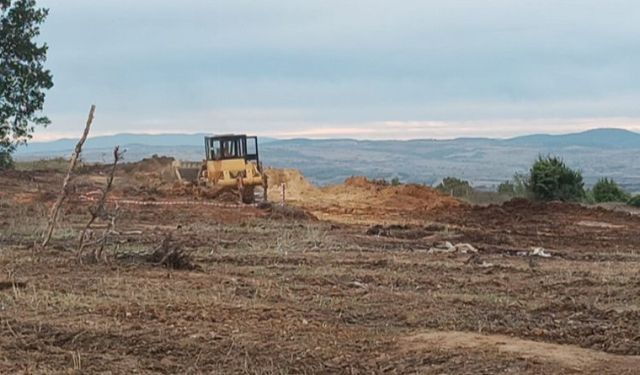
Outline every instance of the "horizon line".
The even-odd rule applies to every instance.
[[[294,140],[345,140],[368,141],[406,141],[429,140],[436,140],[440,141],[468,139],[507,140],[529,136],[538,136],[543,135],[558,136],[578,134],[586,133],[591,131],[602,130],[624,131],[640,135],[640,132],[620,127],[594,127],[578,131],[558,132],[551,132],[523,133],[516,135],[500,137],[482,136],[471,136],[443,137],[426,137],[404,138],[397,137],[393,138],[379,138],[331,136],[327,137],[317,136],[273,136],[259,132],[233,133],[236,134],[245,134],[249,136],[256,136],[259,138],[266,138],[273,139],[277,141]],[[168,136],[175,135],[193,136],[200,135],[215,135],[215,133],[197,132],[164,132],[126,132],[104,133],[89,136],[88,139],[128,135],[129,136],[160,136],[164,135]],[[70,141],[80,138],[69,135],[40,140],[29,140],[26,145],[35,143],[40,144],[69,140]]]

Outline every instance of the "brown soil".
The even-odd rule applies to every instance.
[[[557,371],[561,369],[574,370],[578,372],[586,372],[615,373],[619,371],[625,372],[635,368],[640,368],[640,356],[627,356],[615,355],[578,347],[573,345],[562,345],[525,340],[503,335],[486,335],[455,331],[449,332],[436,331],[414,335],[401,340],[404,350],[415,355],[420,352],[430,351],[435,347],[450,350],[482,352],[489,355],[496,352],[558,367]]]
[[[318,194],[319,190],[316,186],[312,185],[299,171],[292,169],[267,169],[265,173],[267,173],[269,189],[268,194],[270,201],[281,201],[282,185],[285,185],[285,196],[288,201],[299,201],[304,199],[310,195],[312,196]]]
[[[425,187],[412,185],[393,187],[358,178],[327,188],[314,187],[293,171],[277,172],[285,182],[296,180],[288,207],[230,208],[201,205],[157,205],[119,204],[119,218],[105,250],[106,262],[79,263],[74,251],[91,203],[80,198],[104,185],[105,173],[98,168],[78,174],[49,249],[34,247],[46,225],[46,216],[63,176],[49,171],[1,173],[0,183],[0,373],[56,374],[61,373],[265,373],[437,374],[450,373],[575,374],[637,374],[640,351],[640,217],[628,213],[561,203],[542,204],[521,200],[485,207],[465,205]],[[118,171],[114,197],[166,201],[187,199],[171,192],[171,184],[145,167]],[[433,253],[428,250],[442,241],[473,244],[478,254]],[[543,247],[549,258],[527,256],[533,247]],[[152,257],[168,237],[172,240],[161,258]],[[100,236],[107,223],[99,220],[93,234]],[[186,259],[187,270],[172,269]]]
[[[270,186],[269,199],[273,201],[281,200],[281,185],[284,184],[286,191],[285,195],[288,202],[303,207],[319,218],[336,222],[351,223],[371,223],[400,221],[405,222],[423,221],[425,216],[436,211],[459,207],[464,204],[429,187],[415,184],[392,186],[379,181],[373,181],[363,177],[351,177],[342,184],[320,188],[313,185],[304,178],[297,170],[270,170],[268,173]]]

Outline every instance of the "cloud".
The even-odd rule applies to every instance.
[[[50,46],[48,64],[54,75],[55,86],[48,96],[46,110],[54,121],[50,132],[66,133],[79,126],[69,118],[80,119],[93,101],[108,120],[108,132],[180,130],[184,122],[166,121],[176,117],[203,130],[222,127],[268,132],[270,127],[296,133],[298,123],[328,127],[345,126],[345,132],[356,132],[350,124],[440,121],[457,125],[459,136],[474,131],[461,125],[522,118],[521,133],[536,130],[526,127],[533,119],[640,118],[640,75],[635,73],[640,63],[640,28],[637,21],[640,3],[633,1],[515,1],[507,0],[477,1],[369,0],[301,2],[297,0],[192,0],[178,1],[155,0],[90,2],[75,0],[42,0],[52,11],[41,36]],[[203,113],[224,115],[203,117],[215,122],[197,124],[188,118],[201,118]],[[264,117],[248,120],[241,112]]]
[[[92,136],[116,134],[122,132],[151,134],[196,133],[222,134],[229,133],[246,133],[261,136],[286,139],[295,138],[310,138],[314,139],[333,138],[378,139],[449,139],[461,137],[480,137],[503,138],[516,136],[528,133],[540,133],[557,134],[569,132],[578,132],[595,128],[619,128],[640,132],[640,119],[619,117],[601,118],[554,118],[534,119],[460,120],[424,121],[398,120],[390,121],[327,121],[323,120],[309,121],[311,115],[294,111],[274,111],[263,109],[250,110],[175,114],[169,117],[143,117],[134,119],[101,114],[98,110],[92,131]],[[79,136],[84,119],[80,116],[72,115],[55,119],[60,123],[75,123],[78,131],[64,131],[46,129],[35,134],[34,141],[39,142],[62,138],[75,138]],[[122,126],[116,127],[107,125],[117,123]]]

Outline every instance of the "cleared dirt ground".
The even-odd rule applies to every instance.
[[[384,187],[358,178],[343,185],[313,190],[307,198],[293,194],[290,209],[226,208],[199,205],[121,204],[116,228],[121,234],[112,237],[108,247],[108,262],[79,263],[74,253],[79,232],[87,220],[90,203],[79,198],[105,183],[101,168],[88,168],[75,180],[73,192],[50,248],[43,252],[35,246],[46,224],[46,215],[63,176],[49,171],[11,172],[0,175],[0,373],[255,373],[260,374],[317,373],[536,374],[547,373],[636,374],[640,364],[640,217],[633,214],[559,203],[541,204],[516,199],[501,206],[472,207],[418,186]],[[131,165],[119,171],[114,196],[152,202],[187,199],[162,183],[162,172]],[[199,270],[171,270],[141,257],[159,246],[170,233],[171,245],[191,255]],[[479,253],[442,253],[429,250],[442,241],[473,244]],[[550,258],[528,256],[532,247],[543,247]],[[305,218],[299,206],[322,220]]]

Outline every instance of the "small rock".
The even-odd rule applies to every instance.
[[[546,258],[550,258],[551,256],[551,254],[547,253],[544,248],[540,247],[534,247],[536,248],[532,248],[531,252],[529,252],[529,256],[536,256]]]
[[[367,285],[358,281],[355,281],[348,284],[351,287],[357,288],[361,288],[366,289],[367,287]]]

